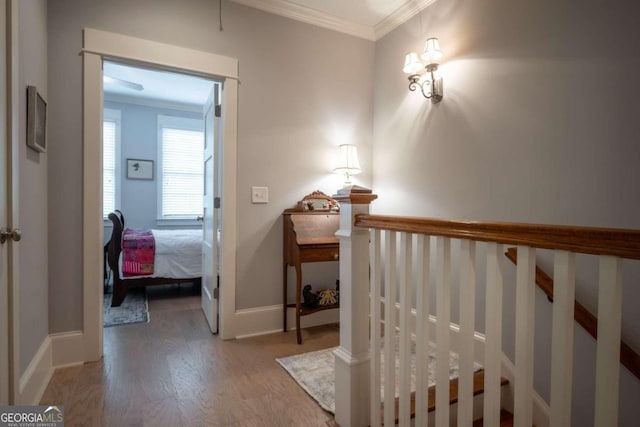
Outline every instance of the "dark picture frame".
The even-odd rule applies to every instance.
[[[38,152],[42,153],[46,153],[46,116],[47,104],[43,97],[38,92],[36,86],[27,86],[27,136],[26,141],[28,147]]]
[[[150,180],[154,180],[154,168],[152,160],[134,159],[127,159],[127,179]]]

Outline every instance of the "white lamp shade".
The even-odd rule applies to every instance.
[[[422,55],[422,59],[431,63],[436,63],[443,57],[443,53],[439,46],[439,42],[437,38],[430,38],[426,41],[424,53]]]
[[[339,145],[339,161],[336,168],[334,170],[335,173],[347,173],[352,175],[357,174],[361,172],[361,170],[357,154],[357,146],[350,144]]]
[[[419,73],[424,67],[420,61],[416,52],[411,52],[406,55],[405,59],[405,63],[403,68],[403,72],[411,75]]]

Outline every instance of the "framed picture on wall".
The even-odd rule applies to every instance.
[[[151,160],[131,159],[127,159],[127,179],[153,180],[153,161]]]
[[[42,153],[46,152],[46,110],[47,106],[46,102],[38,92],[36,86],[27,86],[27,137],[26,141],[28,146],[34,150]]]

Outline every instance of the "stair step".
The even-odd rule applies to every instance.
[[[473,378],[473,395],[475,396],[483,393],[484,389],[484,370],[475,371]],[[449,381],[449,387],[450,404],[454,404],[458,402],[458,378]],[[428,392],[428,411],[430,412],[435,410],[435,406],[436,386],[430,386]],[[410,400],[411,419],[415,418],[415,392],[411,392]],[[394,408],[395,418],[396,424],[398,421],[398,415],[399,399],[396,397]],[[501,385],[505,385],[509,383],[508,379],[504,378],[501,378]],[[381,416],[384,420],[384,406],[381,409]]]
[[[510,412],[503,409],[500,414],[500,427],[512,427],[514,422],[514,418],[512,414]],[[483,427],[483,419],[480,419],[475,421],[474,420],[473,427]]]

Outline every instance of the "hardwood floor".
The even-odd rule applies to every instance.
[[[104,332],[104,356],[103,361],[57,370],[43,396],[41,404],[64,404],[66,426],[319,426],[324,426],[334,417],[320,408],[273,359],[277,357],[307,352],[338,345],[338,327],[334,325],[305,329],[303,345],[297,345],[295,333],[282,333],[239,340],[223,341],[209,332],[200,308],[198,293],[183,285],[181,289],[173,286],[148,288],[150,316],[150,323],[106,328]],[[167,297],[178,292],[178,298]]]

